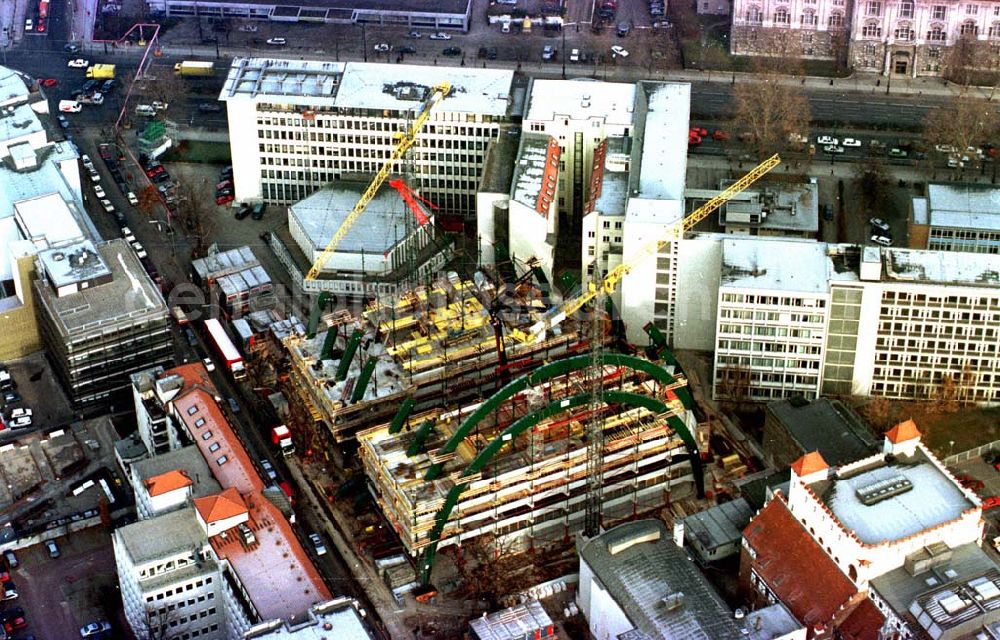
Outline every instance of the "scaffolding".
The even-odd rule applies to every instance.
[[[462,280],[452,273],[426,286],[419,286],[393,299],[377,299],[358,319],[342,311],[322,318],[319,331],[311,339],[303,332],[296,332],[281,340],[290,362],[290,378],[299,399],[327,426],[335,442],[351,441],[358,429],[389,420],[406,400],[415,411],[438,407],[453,407],[479,399],[495,390],[499,362],[494,331],[490,323],[489,306],[495,295],[495,289],[486,279]],[[514,372],[529,371],[547,361],[580,351],[587,346],[570,320],[542,340],[526,344],[504,337],[509,368]],[[508,335],[538,320],[544,311],[537,288],[520,289],[517,310],[502,318],[509,328]]]
[[[677,424],[694,431],[694,416],[678,398],[686,391],[686,380],[678,372],[667,385],[651,378],[641,370],[605,364],[600,368],[604,399],[595,403],[589,393],[579,394],[589,368],[574,369],[528,386],[493,407],[490,400],[449,411],[437,408],[411,416],[412,429],[400,428],[393,421],[358,433],[359,454],[375,498],[409,555],[416,556],[444,547],[482,536],[506,540],[508,550],[525,550],[566,544],[583,525],[588,494],[587,427],[593,422],[600,425],[604,436],[601,511],[605,524],[659,509],[670,500],[671,491],[686,495],[693,485],[692,466]],[[472,415],[483,417],[475,431],[462,431]],[[455,448],[446,445],[457,437],[461,440]],[[480,464],[486,453],[489,463]]]

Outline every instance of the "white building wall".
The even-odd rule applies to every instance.
[[[674,348],[710,351],[715,348],[716,323],[718,308],[719,275],[722,257],[722,234],[704,234],[678,242],[676,277],[678,294],[674,307]]]
[[[595,640],[616,640],[620,635],[634,628],[622,610],[606,590],[587,563],[581,557],[580,568],[580,590],[577,597],[577,602],[589,624],[590,633]]]
[[[537,259],[547,278],[552,282],[555,253],[555,246],[546,241],[549,237],[549,229],[554,225],[552,218],[556,217],[554,213],[547,218],[539,214],[535,209],[514,201],[509,202],[509,217],[510,239],[509,250],[512,258],[522,263],[533,257]]]
[[[261,197],[261,160],[256,121],[256,104],[250,101],[231,100],[226,102],[227,117],[230,134],[231,159],[233,170],[234,196],[237,201],[259,201]]]
[[[666,238],[683,216],[683,201],[652,201],[630,198],[624,227],[623,254],[632,268],[630,272],[620,283],[620,309],[626,326],[627,340],[641,345],[647,338],[642,328],[648,322],[653,321],[666,337],[669,344],[674,342],[674,311],[678,294],[676,285],[678,248],[676,241],[668,243],[659,254],[639,259],[645,249],[653,242]]]
[[[497,233],[497,221],[494,214],[494,209],[498,207],[509,206],[509,195],[505,193],[495,193],[481,192],[476,195],[476,229],[478,237],[480,262],[484,265],[489,266],[495,265],[496,261],[495,244],[498,238]]]
[[[583,218],[583,233],[581,249],[581,262],[584,278],[582,282],[592,281],[595,267],[600,278],[622,263],[625,215],[605,215],[598,211],[594,211]],[[615,296],[620,299],[620,295]]]

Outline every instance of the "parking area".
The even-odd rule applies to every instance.
[[[12,411],[19,408],[31,410],[31,427],[16,431],[7,428],[0,430],[0,444],[8,441],[15,437],[15,433],[24,433],[39,429],[68,423],[73,419],[74,415],[69,402],[43,353],[37,353],[19,360],[10,361],[5,364],[16,386],[13,390],[14,395],[6,397],[3,407],[5,426],[9,421]]]
[[[122,606],[117,586],[113,551],[110,541],[110,528],[98,527],[78,532],[55,540],[59,556],[54,558],[44,543],[15,551],[19,566],[9,569],[12,581],[17,585],[18,597],[0,605],[0,615],[20,607],[28,627],[13,634],[14,640],[20,640],[31,635],[39,639],[61,639],[78,638],[80,627],[96,620],[111,620],[112,630],[99,637],[108,638],[132,638],[131,633],[118,617]]]

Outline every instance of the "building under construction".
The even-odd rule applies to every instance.
[[[479,273],[473,282],[452,274],[426,286],[422,286],[370,305],[359,319],[344,311],[327,315],[315,337],[297,331],[281,340],[289,356],[291,388],[318,424],[323,423],[338,444],[353,439],[358,429],[432,407],[456,408],[494,393],[506,380],[552,360],[587,348],[572,318],[542,336],[527,339],[524,328],[537,321],[546,310],[539,288],[525,284],[509,289],[500,286],[504,304],[498,304],[498,287]]]
[[[678,368],[637,357],[606,353],[593,360],[590,354],[562,358],[514,379],[487,400],[455,410],[434,409],[362,431],[357,436],[361,458],[375,497],[409,554],[422,556],[423,579],[428,581],[436,548],[484,536],[505,541],[505,549],[520,550],[563,544],[582,528],[588,495],[588,455],[594,455],[586,437],[595,424],[603,431],[603,449],[599,461],[602,479],[599,504],[604,526],[662,507],[671,499],[692,495],[700,466],[693,438],[696,424],[685,377]],[[603,376],[600,397],[596,399],[587,382],[596,361]]]

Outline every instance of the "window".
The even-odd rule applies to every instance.
[[[995,22],[991,24],[989,29],[988,34],[990,38],[1000,38],[1000,23]]]
[[[762,24],[762,14],[760,8],[755,6],[751,6],[746,13],[746,22],[753,24]]]
[[[187,413],[189,416],[194,414],[198,412],[198,407],[196,406],[192,406],[188,408]]]
[[[904,18],[913,18],[914,5],[912,0],[905,0],[899,4],[899,17]]]
[[[868,0],[866,6],[866,15],[871,16],[881,16],[882,4],[880,0]]]
[[[228,457],[225,455],[222,456],[216,459],[217,466],[221,466],[228,462]]]
[[[818,20],[814,10],[808,9],[801,15],[801,24],[804,26],[817,26]]]
[[[966,5],[966,14],[969,15],[977,15],[978,13],[978,5],[970,4],[971,5]]]
[[[894,39],[902,41],[910,41],[914,39],[914,33],[911,27],[907,24],[901,24],[894,32]]]
[[[220,444],[216,442],[217,443],[212,443],[209,448],[209,452],[213,453],[217,451],[221,448]]]
[[[844,18],[843,14],[839,13],[833,13],[829,16],[828,23],[829,28],[842,28],[844,25]]]
[[[926,39],[929,41],[934,41],[941,42],[945,41],[946,37],[941,25],[933,25],[931,29],[927,33]]]
[[[960,35],[965,36],[976,36],[978,33],[978,26],[973,20],[970,20],[963,22],[960,28]]]
[[[201,436],[203,440],[207,440],[213,437],[213,431],[209,430],[205,432]]]
[[[789,14],[787,9],[783,8],[780,8],[775,11],[774,18],[774,22],[778,24],[789,24]]]
[[[195,422],[195,426],[198,427],[202,427],[205,423],[206,422],[204,418],[198,418]]]
[[[945,20],[947,15],[947,7],[945,6],[937,5],[932,7],[932,19],[937,20]]]
[[[862,37],[881,37],[881,26],[878,21],[870,20],[862,27]]]

